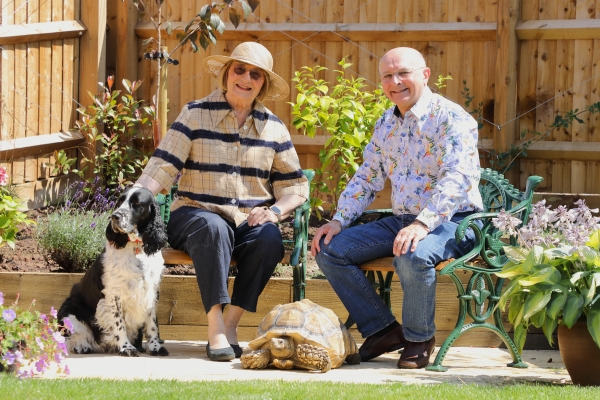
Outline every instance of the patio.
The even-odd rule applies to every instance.
[[[386,383],[429,384],[451,383],[460,384],[510,385],[520,383],[535,383],[555,385],[571,384],[571,380],[562,362],[559,352],[552,350],[523,350],[523,359],[530,367],[526,369],[509,368],[505,365],[511,361],[510,354],[505,349],[493,348],[455,347],[450,349],[443,364],[449,369],[446,373],[431,372],[423,370],[402,370],[395,367],[399,356],[393,353],[386,354],[372,361],[355,365],[344,364],[341,368],[324,373],[299,370],[282,371],[277,369],[257,370],[243,370],[239,359],[229,362],[212,362],[208,360],[205,350],[206,341],[166,341],[165,345],[171,354],[167,357],[153,357],[146,355],[136,358],[125,358],[114,354],[70,355],[66,362],[71,372],[68,379],[87,378],[96,378],[126,380],[140,379],[144,380],[157,379],[191,381],[262,380],[309,381],[322,381],[377,384]],[[46,374],[45,378],[56,378],[51,374]],[[248,343],[241,342],[242,348]]]

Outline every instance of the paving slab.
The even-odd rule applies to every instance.
[[[513,360],[506,349],[490,348],[456,347],[450,349],[443,364],[449,370],[444,372],[398,369],[396,365],[399,357],[399,353],[388,353],[373,360],[356,365],[343,364],[340,368],[324,373],[304,370],[281,370],[270,368],[263,370],[253,370],[243,369],[239,359],[229,362],[213,362],[208,359],[205,348],[206,341],[166,341],[165,346],[171,354],[166,357],[155,357],[144,354],[140,357],[131,358],[121,357],[115,354],[70,355],[65,361],[71,372],[67,379],[92,377],[114,380],[158,379],[193,381],[270,380],[303,381],[320,381],[379,384],[383,383],[430,384],[448,383],[465,384],[506,385],[520,383],[535,383],[565,385],[572,384],[558,351],[540,350],[524,350],[523,359],[529,367],[525,369],[511,368],[506,365]],[[241,342],[242,347],[246,346],[248,342]],[[57,376],[47,375],[47,379]]]

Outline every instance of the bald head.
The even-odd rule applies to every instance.
[[[389,50],[380,60],[379,67],[380,76],[382,72],[382,66],[388,65],[390,61],[397,60],[402,60],[405,65],[411,69],[424,68],[426,67],[426,63],[424,58],[422,54],[414,48],[404,47],[400,47]]]
[[[400,47],[388,51],[381,59],[379,65],[379,72],[384,93],[397,107],[402,116],[413,107],[426,91],[427,84],[430,74],[429,68],[427,68],[425,60],[421,53],[412,48],[404,47]]]

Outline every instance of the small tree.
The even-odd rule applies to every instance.
[[[364,78],[346,77],[346,70],[352,65],[343,59],[338,63],[342,69],[334,71],[338,74],[336,79],[337,84],[331,87],[329,83],[315,76],[327,68],[319,66],[312,68],[306,66],[296,73],[292,81],[296,82],[298,93],[295,103],[291,102],[293,119],[291,124],[304,134],[313,138],[318,131],[328,136],[326,142],[319,154],[321,165],[316,171],[316,175],[311,184],[311,205],[320,219],[323,200],[315,196],[317,192],[326,193],[333,213],[340,195],[362,162],[363,150],[370,141],[375,123],[392,104],[379,87],[372,92],[361,90],[366,86]]]

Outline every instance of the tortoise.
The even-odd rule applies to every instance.
[[[360,357],[356,343],[345,326],[332,310],[320,306],[307,299],[303,300],[276,306],[264,318],[259,325],[256,339],[249,342],[249,346],[253,351],[242,356],[241,361],[243,368],[262,369],[270,365],[280,369],[290,369],[294,368],[325,371],[340,367],[344,360],[350,364],[360,364]]]

